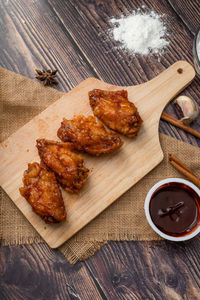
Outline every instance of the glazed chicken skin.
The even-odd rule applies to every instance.
[[[121,147],[123,143],[119,136],[116,133],[106,129],[103,124],[99,121],[93,116],[86,117],[82,116],[78,116],[71,120],[68,120],[64,118],[60,128],[58,130],[57,134],[60,139],[65,142],[73,142],[75,149],[79,151],[83,151],[93,155],[99,156],[100,154],[104,154],[109,153]]]
[[[43,162],[49,169],[55,173],[56,178],[65,190],[72,193],[77,193],[86,181],[88,174],[89,170],[83,165],[83,160],[82,156],[73,152],[74,148],[73,143],[61,143],[44,139],[38,139],[36,147],[38,148],[38,152],[40,157]]]
[[[28,169],[24,173],[23,182],[24,186],[19,189],[21,194],[28,202],[32,207],[33,211],[43,219],[47,223],[57,223],[66,220],[66,215],[65,208],[61,192],[55,176],[52,172],[48,171],[44,165],[36,162],[28,164]]]
[[[119,91],[106,91],[98,89],[95,89],[89,92],[89,99],[91,107],[95,116],[98,118],[106,125],[111,129],[116,131],[128,137],[132,137],[136,136],[140,128],[143,121],[142,120],[134,104],[128,101],[128,95],[127,91],[123,90]]]

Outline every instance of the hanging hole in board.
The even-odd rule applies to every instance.
[[[181,68],[177,69],[177,72],[180,74],[184,73],[183,72],[183,70],[184,69]]]

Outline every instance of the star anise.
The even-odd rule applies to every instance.
[[[50,70],[45,70],[47,71],[43,70],[41,71],[36,69],[36,71],[38,75],[35,77],[39,80],[43,82],[44,86],[51,86],[55,84],[56,86],[58,83],[59,82],[55,79],[57,71],[57,70],[52,71]]]

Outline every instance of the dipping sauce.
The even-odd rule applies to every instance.
[[[190,233],[197,227],[200,222],[200,198],[196,192],[192,188],[182,183],[176,182],[172,182],[163,185],[158,188],[153,194],[150,201],[150,205],[149,209],[151,218],[156,227],[165,234],[178,237],[186,235]]]

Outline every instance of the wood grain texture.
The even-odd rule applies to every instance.
[[[40,244],[36,245],[24,245],[17,247],[5,247],[1,248],[0,257],[0,300],[43,300],[47,299],[52,300],[75,300],[102,299],[102,298],[93,280],[84,263],[80,263],[75,266],[71,266],[66,260],[64,256],[61,255],[59,251],[52,251],[46,244]]]
[[[112,242],[104,246],[95,255],[85,262],[80,262],[73,266],[69,264],[63,256],[56,250],[52,250],[46,244],[30,245],[26,245],[15,247],[8,246],[1,248],[0,257],[0,300],[40,300],[44,299],[55,300],[117,300],[130,300],[134,299],[141,300],[145,299],[152,300],[159,300],[163,299],[178,300],[186,299],[193,300],[198,300],[200,291],[199,272],[200,272],[199,263],[200,255],[198,250],[200,246],[200,239],[197,237],[190,241],[183,243],[161,242],[157,243],[143,242]]]
[[[168,1],[173,8],[175,12],[176,12],[178,16],[191,32],[195,35],[197,31],[200,27],[200,18],[199,9],[200,5],[199,1],[192,1],[172,0],[168,0]]]
[[[133,243],[123,242],[116,243],[112,242],[101,249],[96,255],[86,262],[86,264],[91,274],[98,282],[102,288],[106,298],[110,300],[121,299],[125,300],[140,299],[166,299],[175,300],[190,299],[195,300],[199,299],[200,285],[198,275],[200,271],[199,266],[196,262],[200,259],[199,253],[195,256],[191,256],[190,250],[200,246],[200,240],[196,238],[188,243],[174,243],[164,242],[155,243],[137,242]]]
[[[121,90],[122,87],[110,85],[101,81],[92,78],[84,81],[69,93],[63,96],[51,105],[44,111],[7,139],[1,146],[0,171],[1,171],[0,182],[2,187],[38,232],[49,245],[54,248],[59,246],[71,237],[93,219],[162,161],[163,155],[159,140],[158,126],[161,114],[166,104],[187,85],[191,82],[195,75],[194,69],[187,62],[179,61],[150,81],[143,84],[131,87],[124,87],[128,92],[129,99],[134,102],[144,122],[142,127],[136,139],[124,139],[124,144],[121,150],[107,156],[97,157],[91,157],[88,155],[86,159],[86,166],[92,170],[87,183],[78,195],[73,195],[63,191],[63,197],[67,213],[67,222],[63,222],[59,224],[44,224],[40,217],[35,214],[28,203],[19,193],[19,189],[22,184],[23,171],[27,168],[27,162],[33,162],[39,159],[35,145],[37,138],[46,138],[52,140],[57,140],[57,131],[63,118],[71,119],[75,115],[92,115],[92,111],[89,104],[88,95],[88,91],[98,88],[105,90]],[[177,72],[181,69],[181,73]],[[29,152],[25,151],[29,148]]]
[[[0,0],[0,4],[1,8],[0,13],[1,30],[0,41],[1,42],[0,55],[1,59],[0,64],[1,66],[31,78],[35,78],[35,69],[58,69],[59,89],[66,92],[74,87],[83,80],[89,77],[96,77],[95,72],[84,58],[84,56],[71,38],[69,34],[63,26],[61,22],[56,16],[49,5],[47,1],[21,1],[10,0],[8,1]]]

